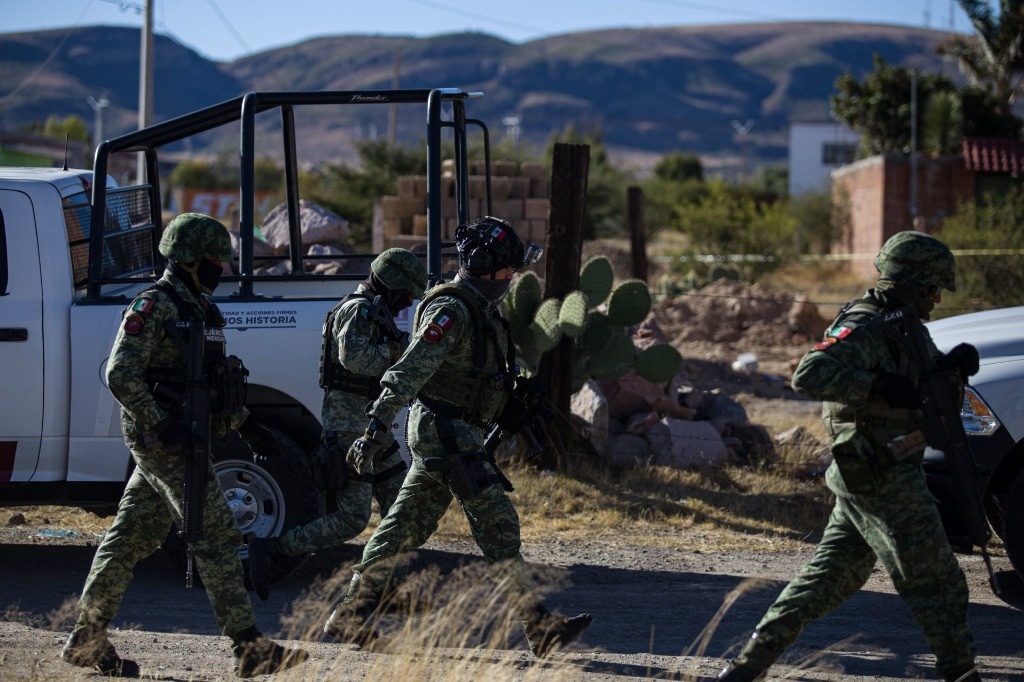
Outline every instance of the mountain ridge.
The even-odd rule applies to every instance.
[[[469,114],[486,122],[495,139],[505,117],[518,116],[521,139],[538,147],[571,124],[581,131],[599,129],[611,155],[650,159],[675,150],[696,153],[713,162],[737,158],[741,143],[752,164],[776,162],[785,159],[790,122],[828,120],[828,98],[836,78],[847,70],[860,77],[871,71],[873,54],[881,54],[888,62],[961,78],[934,50],[949,32],[893,25],[822,22],[793,22],[608,29],[556,35],[516,44],[485,33],[455,33],[424,38],[366,34],[321,36],[225,62],[212,61],[166,36],[155,35],[154,123],[252,91],[386,89],[392,87],[397,62],[400,88],[457,87],[486,94],[473,104]],[[105,137],[133,131],[137,125],[139,30],[125,27],[96,26],[83,28],[0,34],[0,128],[9,131],[52,115],[77,114],[90,123],[95,118],[87,98],[107,97],[111,104],[104,112]],[[324,160],[350,159],[356,141],[386,130],[386,110],[347,113],[339,116],[312,116],[300,122],[300,137],[317,140],[309,147]],[[422,115],[398,120],[399,139],[410,143],[422,137]],[[230,149],[234,137],[212,135],[204,143],[206,152]],[[741,137],[732,123],[749,124]]]

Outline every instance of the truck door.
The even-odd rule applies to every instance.
[[[43,409],[43,389],[42,286],[38,245],[33,207],[29,197],[22,192],[0,189],[0,376],[4,377],[2,384],[3,407],[0,411],[0,485],[29,481],[37,467],[42,431]]]

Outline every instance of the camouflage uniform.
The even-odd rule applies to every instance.
[[[383,393],[367,412],[387,425],[410,399],[421,393],[423,398],[458,411],[458,406],[436,395],[444,383],[449,386],[472,373],[474,344],[471,315],[464,303],[453,296],[441,295],[427,303],[417,316],[420,320],[412,343],[403,356],[382,378]],[[372,592],[382,592],[386,576],[368,571],[377,562],[422,545],[434,531],[454,496],[441,471],[427,471],[424,461],[450,458],[437,433],[437,415],[420,400],[414,401],[410,410],[407,437],[413,462],[397,500],[366,545],[361,562],[353,568]],[[520,529],[518,515],[504,489],[499,485],[490,461],[481,463],[496,480],[474,495],[459,500],[482,554],[489,563],[508,562],[512,570],[512,590],[521,595],[534,589],[520,553]],[[483,395],[473,414],[449,420],[460,452],[483,452],[483,422],[497,415],[508,396],[500,385]],[[488,363],[482,375],[490,378],[508,370],[501,365],[508,352],[508,341],[497,308],[466,284],[454,283],[473,296],[485,314],[495,344],[488,349]]]
[[[387,586],[399,555],[427,542],[454,498],[459,502],[485,559],[500,570],[513,605],[523,620],[531,647],[538,657],[577,638],[592,620],[588,613],[571,618],[552,614],[542,605],[520,551],[520,521],[492,459],[484,455],[485,423],[498,416],[508,399],[515,378],[514,352],[507,324],[496,306],[502,291],[507,292],[507,280],[496,279],[494,274],[507,268],[517,269],[530,261],[526,253],[540,255],[533,246],[528,253],[508,223],[490,217],[457,229],[456,240],[463,268],[452,283],[432,289],[417,311],[413,339],[404,354],[381,378],[382,395],[366,409],[372,423],[390,424],[399,410],[413,399],[406,431],[412,464],[395,502],[366,545],[344,602],[337,606],[324,629],[329,634],[361,643],[372,638],[364,627],[349,631],[345,619],[366,619]],[[365,439],[371,438],[369,429],[348,452],[352,462]]]
[[[189,320],[201,320],[211,328],[223,327],[224,321],[216,307],[182,280],[173,261],[157,284],[141,293],[126,309],[110,355],[106,373],[107,384],[121,406],[122,431],[135,463],[114,521],[98,547],[79,602],[80,615],[62,655],[66,661],[110,674],[133,675],[138,665],[118,658],[105,636],[106,626],[115,616],[137,563],[160,547],[173,523],[180,527],[183,519],[185,452],[181,442],[163,442],[164,425],[176,421],[181,409],[176,399],[156,397],[150,387],[155,369],[165,382],[179,376],[184,381],[186,369],[182,351],[163,325],[182,319],[181,308],[186,309]],[[232,639],[240,672],[273,672],[305,659],[304,652],[290,652],[263,637],[258,630],[248,593],[245,589],[239,551],[242,539],[208,458],[202,538],[194,544],[195,555],[220,631]],[[172,235],[181,226],[210,229],[210,222],[219,226],[217,245],[198,245],[200,253],[231,256],[227,229],[206,216],[183,214],[166,228]],[[249,412],[244,407],[224,417],[211,416],[211,432],[215,437],[240,426]],[[194,288],[208,290],[199,277]],[[281,663],[285,656],[292,657],[287,666]],[[160,251],[168,256],[163,241]]]
[[[967,616],[968,596],[967,582],[946,538],[934,499],[927,488],[921,464],[925,443],[921,442],[896,456],[882,445],[917,429],[923,413],[913,406],[893,407],[876,382],[878,375],[904,377],[912,388],[920,371],[906,351],[888,334],[879,314],[914,305],[930,312],[931,305],[915,302],[917,287],[883,276],[875,288],[843,309],[818,344],[803,357],[792,378],[794,390],[823,402],[823,421],[833,440],[834,460],[826,472],[826,483],[837,499],[816,552],[768,609],[742,653],[723,672],[721,680],[755,680],[811,621],[836,609],[862,587],[880,560],[916,620],[936,657],[936,670],[947,679],[973,674],[974,654]],[[942,356],[928,338],[934,357]],[[952,280],[942,283],[952,289]],[[871,461],[871,469],[860,465]]]
[[[368,526],[371,512],[371,496],[377,499],[381,515],[385,515],[398,494],[406,467],[398,449],[393,447],[381,462],[379,474],[361,475],[346,464],[346,483],[344,488],[336,493],[336,510],[305,525],[294,528],[269,543],[270,551],[292,556],[340,545],[357,536]],[[367,318],[370,300],[356,296],[344,302],[333,317],[329,334],[331,355],[351,372],[369,377],[380,377],[406,346],[408,342],[383,338],[380,326]],[[366,421],[367,395],[339,389],[325,390],[322,408],[323,431],[334,433],[342,454],[362,434]],[[357,289],[357,294],[370,293],[369,288],[362,283]]]

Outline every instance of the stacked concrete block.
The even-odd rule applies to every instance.
[[[491,165],[491,202],[488,208],[486,169],[483,160],[469,161],[467,209],[470,220],[490,214],[510,221],[524,242],[545,243],[550,202],[547,170],[542,162],[493,161]],[[419,252],[425,251],[427,229],[426,206],[426,176],[402,176],[397,181],[397,196],[384,197],[374,210],[373,233],[373,249],[377,252],[396,246]],[[442,163],[441,194],[441,237],[443,242],[452,242],[458,224],[455,194],[454,161],[450,158]]]

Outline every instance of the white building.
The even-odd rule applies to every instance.
[[[827,191],[829,184],[830,174],[833,169],[851,162],[855,159],[860,136],[843,124],[831,122],[806,122],[791,124],[789,138],[789,195],[793,196],[810,191]]]

